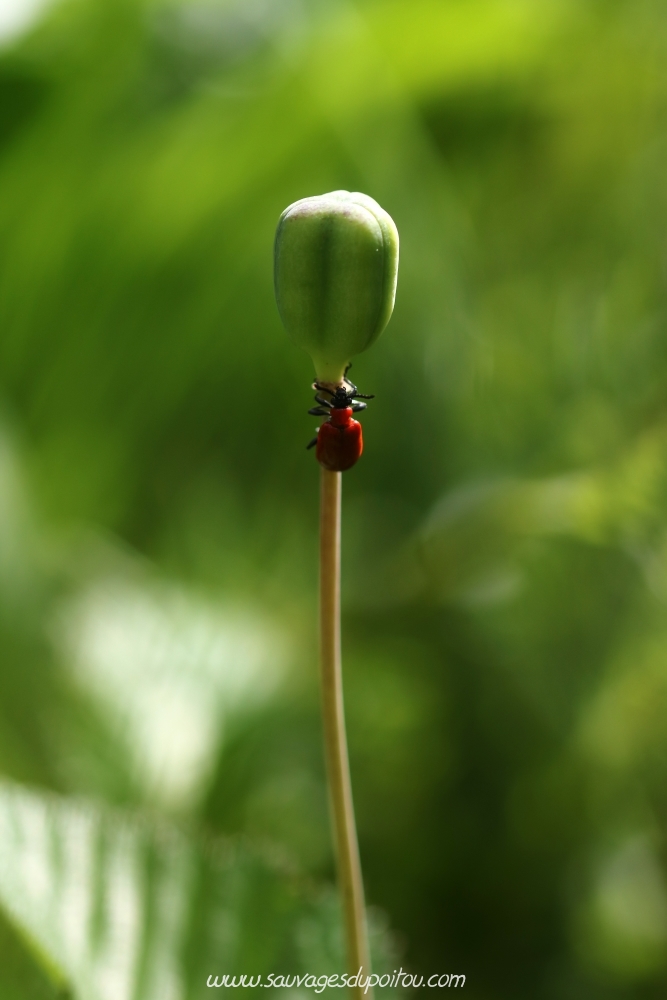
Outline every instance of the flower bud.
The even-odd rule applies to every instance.
[[[393,219],[372,199],[364,194],[336,191],[324,195],[302,199],[289,206],[281,215],[275,238],[274,273],[277,304],[284,325],[292,339],[312,356],[318,381],[339,384],[351,357],[363,351],[375,341],[389,321],[394,305],[398,264],[398,235]]]

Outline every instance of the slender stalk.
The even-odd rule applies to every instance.
[[[321,469],[320,556],[320,652],[325,748],[339,885],[342,897],[349,973],[354,976],[362,967],[364,980],[370,973],[370,959],[365,915],[364,894],[353,805],[343,705],[340,632],[340,535],[341,513],[341,473]],[[363,994],[362,988],[352,987],[353,997],[360,998]],[[372,990],[364,996],[372,999]]]

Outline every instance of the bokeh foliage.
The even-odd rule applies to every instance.
[[[0,770],[15,782],[0,797],[59,793],[150,818],[107,822],[166,824],[194,856],[208,837],[266,842],[315,883],[332,879],[319,734],[314,638],[317,467],[308,454],[311,362],[285,339],[273,301],[270,249],[279,212],[297,198],[341,188],[367,192],[392,214],[402,238],[395,318],[375,348],[355,362],[354,381],[377,397],[363,419],[367,453],[345,480],[345,671],[354,785],[369,900],[387,914],[412,970],[464,972],[473,998],[641,1000],[662,996],[667,984],[667,318],[666,273],[667,21],[659,0],[308,0],[280,3],[255,0],[64,0],[0,56],[0,387],[3,431],[0,452]],[[0,897],[22,929],[0,928],[5,996],[21,1000],[54,995],[0,878]],[[303,960],[321,961],[313,931]]]

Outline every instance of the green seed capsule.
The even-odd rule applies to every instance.
[[[275,238],[274,274],[277,304],[284,325],[293,340],[312,356],[318,380],[338,384],[351,357],[363,351],[375,341],[389,321],[394,305],[398,264],[398,235],[393,219],[372,199],[364,194],[336,191],[324,195],[302,199],[289,206],[281,215]]]

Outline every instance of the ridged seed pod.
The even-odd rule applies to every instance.
[[[370,347],[385,327],[393,310],[397,277],[399,239],[393,219],[372,199],[364,194],[336,191],[324,195],[302,199],[289,206],[281,215],[275,238],[274,273],[277,304],[284,326],[294,341],[311,355],[318,381],[339,384],[350,358]]]

